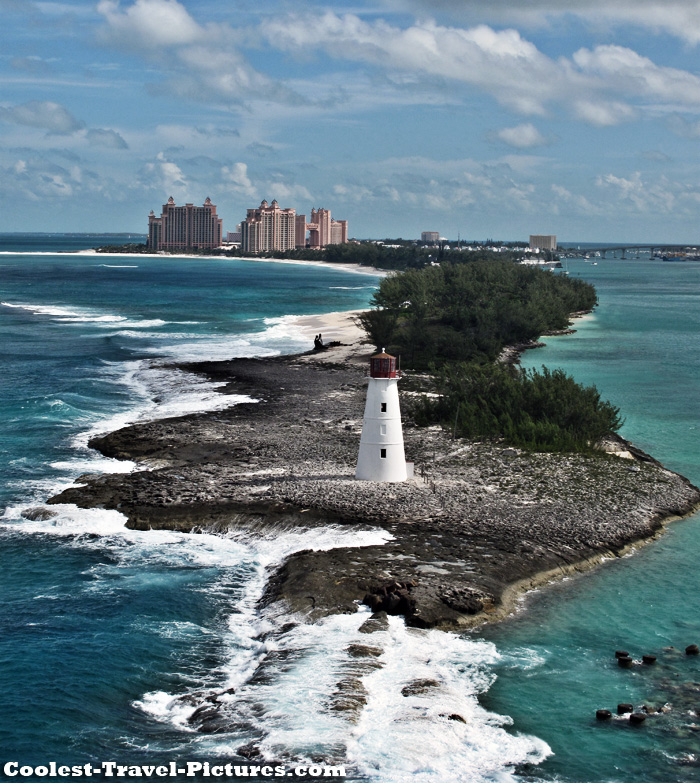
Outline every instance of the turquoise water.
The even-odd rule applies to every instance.
[[[215,385],[167,367],[170,361],[297,352],[311,348],[310,340],[301,338],[289,316],[365,307],[379,280],[374,276],[311,266],[223,260],[65,255],[95,245],[95,237],[6,235],[0,237],[0,419],[0,507],[6,509],[0,521],[0,761],[80,763],[113,757],[129,763],[193,756],[185,740],[192,735],[138,706],[146,694],[213,686],[236,676],[231,660],[244,661],[256,632],[251,622],[236,633],[228,626],[232,611],[249,618],[267,564],[302,546],[299,541],[259,542],[126,531],[120,514],[58,506],[59,517],[33,522],[20,516],[86,472],[130,470],[131,464],[104,459],[85,447],[90,433],[109,431],[130,421],[216,408],[236,402],[219,394]]]
[[[290,316],[366,307],[379,279],[374,275],[316,266],[220,259],[60,254],[55,250],[81,250],[94,243],[94,237],[0,236],[0,413],[3,423],[0,442],[0,594],[0,762],[17,761],[22,764],[161,764],[173,761],[246,762],[237,749],[253,743],[270,762],[345,764],[351,779],[379,783],[446,780],[500,781],[511,779],[513,764],[541,761],[549,750],[536,736],[518,736],[508,731],[509,718],[485,710],[476,697],[490,687],[498,654],[492,643],[440,633],[408,630],[398,617],[374,640],[384,648],[383,668],[363,678],[367,703],[357,724],[331,708],[339,686],[355,663],[347,648],[368,642],[359,629],[368,615],[366,609],[270,637],[287,619],[263,614],[257,606],[270,572],[295,550],[379,544],[387,539],[385,532],[329,526],[252,536],[239,531],[222,536],[127,530],[119,512],[62,505],[50,519],[30,518],[46,499],[85,473],[130,471],[134,465],[102,457],[86,447],[90,434],[109,431],[130,422],[228,406],[246,398],[220,394],[215,384],[173,369],[172,362],[238,356],[267,356],[309,349]],[[222,703],[228,716],[223,732],[209,735],[195,731],[189,719],[197,709]],[[439,677],[440,690],[407,698],[402,692],[408,681]],[[446,720],[445,712],[465,716],[466,724]]]
[[[224,260],[62,255],[54,251],[90,248],[94,237],[0,236],[0,410],[3,422],[0,442],[0,608],[0,762],[78,764],[110,760],[137,765],[196,759],[235,759],[239,747],[254,741],[271,760],[346,762],[352,779],[381,783],[499,783],[521,779],[590,783],[627,780],[688,781],[698,778],[697,742],[688,708],[700,701],[700,692],[676,687],[700,679],[700,660],[660,652],[700,641],[700,623],[694,586],[699,537],[696,520],[675,524],[661,541],[635,555],[527,598],[527,611],[501,626],[465,636],[406,630],[397,617],[381,639],[384,667],[364,679],[368,704],[356,725],[327,709],[336,685],[347,670],[349,644],[365,643],[362,612],[295,629],[276,643],[265,636],[276,624],[255,609],[270,567],[298,549],[379,543],[381,536],[349,530],[294,531],[268,539],[128,531],[119,513],[57,506],[58,517],[32,521],[21,516],[85,472],[131,470],[132,465],[102,458],[85,446],[90,433],[108,431],[131,421],[235,404],[204,380],[172,370],[172,361],[295,352],[307,348],[288,316],[365,307],[378,278],[320,267]],[[570,337],[551,339],[547,348],[526,354],[526,363],[562,366],[584,382],[594,382],[627,416],[623,434],[670,466],[700,483],[700,459],[695,444],[700,368],[696,352],[700,266],[609,260],[596,265],[569,260],[569,270],[597,283],[601,305]],[[179,697],[220,691],[232,687],[236,721],[224,735],[203,736],[186,722],[194,707]],[[621,722],[600,726],[593,718],[596,709],[624,701],[675,704],[673,712],[635,732]],[[657,668],[622,672],[610,659],[619,647],[660,654]],[[440,679],[436,693],[405,698],[405,683],[422,678]],[[445,720],[445,713],[465,716],[467,724]]]
[[[663,649],[672,646],[682,651],[688,644],[700,642],[700,600],[697,593],[697,566],[700,553],[700,516],[671,525],[662,539],[632,556],[608,564],[597,572],[570,580],[525,600],[527,611],[502,626],[484,631],[482,636],[496,644],[504,659],[497,665],[498,679],[483,701],[488,708],[510,714],[519,730],[534,733],[546,740],[555,754],[535,770],[538,779],[593,783],[636,779],[646,781],[688,781],[700,779],[700,719],[692,710],[700,707],[700,660]],[[595,383],[603,395],[621,408],[626,419],[621,434],[678,472],[700,485],[700,450],[697,437],[700,424],[700,357],[697,348],[700,331],[700,264],[674,264],[652,261],[601,260],[596,266],[582,261],[568,261],[569,272],[596,284],[601,304],[592,315],[577,322],[575,335],[545,339],[548,347],[525,353],[523,366],[561,367],[583,383]],[[593,719],[596,708],[613,709],[621,702],[672,706],[672,711],[636,730],[623,721],[601,725]],[[658,665],[622,671],[611,657],[621,647],[639,659],[643,653],[658,654]]]

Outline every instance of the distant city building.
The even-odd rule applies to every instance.
[[[337,244],[344,244],[348,242],[348,220],[337,220],[333,219],[331,222],[331,239],[330,244],[336,245]]]
[[[439,232],[425,231],[421,233],[421,242],[428,243],[438,243],[440,239]]]
[[[331,217],[331,211],[323,208],[318,209],[312,209],[310,222],[305,225],[309,233],[309,238],[308,245],[310,248],[321,249],[329,245],[348,243],[348,220],[336,220]],[[305,246],[301,244],[297,246]]]
[[[236,232],[227,232],[226,239],[227,244],[234,244],[241,245],[241,227],[238,223]]]
[[[301,248],[306,247],[306,239],[307,227],[306,214],[297,215],[295,221],[295,241],[296,247]]]
[[[319,209],[312,209],[310,222],[307,227],[309,231],[309,247],[312,248],[320,249],[331,243],[331,211],[321,208]]]
[[[148,247],[153,250],[213,249],[222,246],[222,221],[217,215],[215,206],[208,197],[201,208],[190,203],[177,207],[174,200],[171,196],[163,208],[161,216],[157,218],[153,210],[149,214]]]
[[[245,252],[262,252],[291,250],[296,247],[296,209],[281,209],[275,199],[270,205],[264,199],[258,209],[248,209],[246,220],[241,223],[241,249]]]
[[[264,200],[258,209],[248,209],[246,219],[241,225],[241,249],[248,252],[261,252],[309,247],[317,250],[332,244],[342,244],[348,242],[348,221],[332,219],[330,209],[312,209],[309,223],[305,214],[297,214],[294,209],[280,209],[276,200],[270,206]]]
[[[538,249],[542,251],[555,251],[557,248],[557,240],[556,235],[530,235],[529,240],[529,246],[532,251]]]

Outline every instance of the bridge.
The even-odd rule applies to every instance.
[[[639,245],[621,245],[579,248],[567,247],[560,247],[558,251],[569,253],[575,252],[587,255],[592,255],[598,253],[604,258],[607,258],[607,253],[613,253],[613,257],[617,257],[617,253],[621,253],[621,258],[625,260],[627,252],[635,252],[638,258],[640,252],[649,252],[651,257],[658,251],[660,254],[685,252],[691,249],[690,245],[650,244],[641,244]],[[692,248],[696,253],[698,248]]]

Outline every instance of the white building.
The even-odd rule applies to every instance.
[[[396,368],[396,359],[383,351],[370,358],[370,375],[357,464],[355,475],[357,479],[384,482],[404,482],[408,478],[405,456],[398,391],[398,381],[400,374]]]

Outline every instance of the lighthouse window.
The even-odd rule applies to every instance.
[[[379,405],[381,406],[380,408],[381,412],[387,412],[387,403],[384,402]]]
[[[386,459],[387,453],[387,452],[386,448],[382,448],[381,450],[380,448],[380,458],[385,459]]]
[[[380,426],[380,435],[386,435],[387,433],[387,425],[383,425],[385,424],[381,425]]]

